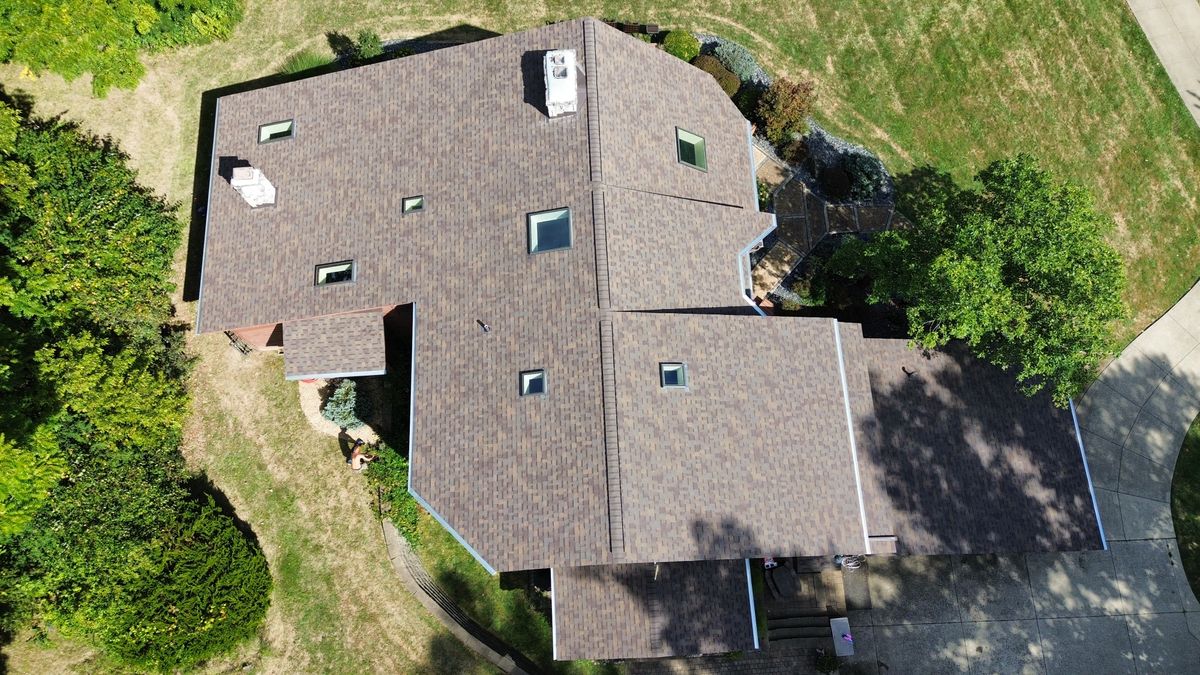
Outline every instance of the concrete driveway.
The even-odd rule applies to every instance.
[[[1200,4],[1195,0],[1129,0],[1129,6],[1173,83],[1178,90],[1194,119],[1200,125]]]

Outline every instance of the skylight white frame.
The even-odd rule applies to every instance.
[[[568,249],[572,248],[574,243],[573,218],[569,207],[564,207],[543,211],[527,213],[527,233],[528,253],[532,255]],[[537,229],[540,224],[558,220],[565,214],[566,219],[567,235],[567,245],[542,249],[538,248],[538,240]]]
[[[521,371],[519,375],[519,393],[521,397],[531,397],[544,396],[548,395],[548,378],[545,369],[532,369]],[[536,380],[541,380],[541,391],[533,392],[529,390],[529,384]]]
[[[288,119],[260,125],[258,128],[258,143],[263,144],[292,139],[295,135],[296,127],[294,119]],[[268,137],[272,134],[283,130],[283,125],[286,125],[287,135],[274,138]]]
[[[689,386],[688,371],[686,362],[678,361],[659,362],[660,382],[661,388],[668,389],[687,389]],[[680,376],[680,383],[668,384],[666,379],[668,371],[677,371]]]
[[[357,274],[357,268],[354,259],[335,262],[319,264],[315,266],[314,279],[314,286],[319,287],[324,287],[356,282]],[[350,273],[350,279],[339,281],[322,281],[323,275],[327,275],[332,272],[337,272],[342,271],[348,266]]]

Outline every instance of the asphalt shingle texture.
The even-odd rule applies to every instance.
[[[626,559],[630,561],[668,561],[761,556],[809,556],[863,550],[864,542],[832,319],[645,313],[621,313],[613,316]],[[662,388],[659,382],[660,362],[684,362],[687,366],[688,389]]]
[[[1003,371],[976,360],[958,348],[926,354],[908,348],[904,340],[865,340],[874,405],[874,428],[866,430],[875,440],[865,453],[859,450],[864,482],[876,484],[867,491],[872,527],[890,517],[894,531],[870,534],[895,534],[900,554],[992,553],[1098,549],[1103,547],[1070,411],[1054,408],[1045,393],[1026,398]]]
[[[864,535],[857,494],[862,489],[869,535],[898,535],[901,553],[955,553],[1100,547],[1070,416],[1040,398],[1024,399],[1005,375],[954,353],[924,359],[895,342],[862,339],[858,326],[841,326],[844,379],[832,320],[701,314],[745,308],[737,254],[771,225],[770,216],[757,213],[747,123],[709,75],[593,20],[580,20],[223,97],[218,103],[198,327],[201,332],[282,324],[289,377],[381,363],[383,325],[377,308],[414,303],[412,488],[497,571],[554,568],[561,654],[593,658],[700,653],[746,648],[750,639],[742,563],[729,558],[861,552]],[[579,52],[578,114],[551,120],[542,112],[542,54],[563,47]],[[527,213],[569,207],[573,247],[529,255]],[[219,174],[246,162],[262,170],[278,189],[277,205],[252,210]],[[705,137],[709,170],[699,171],[676,161],[676,126]],[[315,265],[354,259],[355,281],[315,288]],[[671,392],[659,387],[658,362],[686,361],[690,388]],[[518,372],[538,368],[547,371],[547,396],[520,397]],[[257,144],[258,125],[290,118],[295,122],[291,139]],[[403,198],[424,195],[424,211],[401,215]],[[663,564],[657,582],[647,582],[647,562],[727,560]],[[862,485],[854,480],[851,439],[857,444]],[[647,593],[666,614],[645,614]]]
[[[610,562],[620,501],[609,499],[609,455],[605,443],[600,322],[610,310],[655,306],[746,307],[737,276],[737,252],[769,224],[755,209],[746,123],[709,75],[599,23],[584,19],[224,97],[218,103],[215,170],[236,160],[261,168],[279,191],[277,206],[251,210],[220,176],[213,178],[198,328],[201,332],[267,324],[413,302],[416,316],[412,486],[474,549],[499,571]],[[577,49],[582,67],[578,114],[550,120],[542,111],[542,53],[559,48]],[[529,255],[526,214],[561,207],[571,208],[574,245],[569,249]],[[706,135],[710,171],[702,173],[676,162],[675,125]],[[315,264],[354,259],[356,281],[318,289],[312,283]],[[518,372],[534,368],[547,370],[549,396],[518,397]],[[259,123],[295,119],[293,138],[259,145],[256,136]],[[661,96],[646,77],[680,83],[679,96]],[[401,216],[402,199],[423,194],[425,210]],[[603,203],[610,210],[597,227],[592,208]],[[283,351],[308,351],[294,335]],[[609,300],[598,280],[615,283]]]
[[[713,654],[754,648],[745,566],[742,560],[711,561],[661,564],[655,579],[655,564],[630,564],[554,569],[554,612],[557,632],[556,653],[557,659],[618,659]]]
[[[383,315],[378,312],[326,316],[283,323],[283,340],[292,347],[285,352],[285,377],[289,379],[382,374],[386,368],[386,354]]]

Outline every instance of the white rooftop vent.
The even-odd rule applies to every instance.
[[[275,204],[276,189],[259,169],[253,167],[245,166],[233,168],[230,183],[246,201],[252,207],[256,207]]]
[[[576,50],[554,50],[546,53],[544,60],[544,73],[546,88],[546,102],[548,114],[552,118],[577,112],[576,67]]]

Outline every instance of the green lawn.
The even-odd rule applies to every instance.
[[[821,0],[804,6],[772,2],[735,4],[731,19],[745,28],[723,27],[720,20],[698,18],[690,23],[744,39],[780,70],[812,72],[821,82],[818,118],[827,128],[876,150],[895,173],[927,162],[964,180],[991,159],[1021,150],[1037,154],[1053,169],[1089,187],[1116,224],[1109,237],[1127,260],[1134,320],[1119,337],[1126,341],[1176,301],[1197,280],[1200,240],[1200,133],[1123,1],[1105,0],[939,2],[935,0],[886,3],[857,0]]]
[[[19,65],[0,66],[0,82],[10,94],[31,95],[37,113],[71,118],[97,134],[111,136],[130,156],[144,183],[189,210],[202,92],[276,72],[291,55],[303,49],[328,53],[325,34],[375,28],[385,39],[422,34],[464,24],[505,32],[581,15],[615,17],[718,33],[743,41],[773,72],[816,77],[819,83],[818,118],[827,129],[875,149],[895,173],[928,163],[964,179],[992,158],[1024,150],[1038,155],[1052,168],[1090,188],[1116,223],[1109,237],[1128,262],[1133,320],[1120,337],[1126,340],[1168,308],[1196,280],[1200,246],[1200,134],[1122,0],[944,2],[939,0],[879,3],[856,0],[737,3],[716,0],[633,2],[468,3],[461,0],[320,2],[316,0],[267,0],[247,3],[245,19],[226,41],[146,57],[147,74],[139,88],[94,100],[87,78],[68,83],[55,76],[24,79]],[[284,389],[276,366],[251,373],[238,372],[216,337],[203,344],[189,448],[193,465],[204,469],[258,531],[276,578],[276,593],[261,646],[248,646],[246,659],[270,670],[359,670],[370,657],[378,669],[472,671],[481,668],[390,581],[378,535],[363,524],[366,497],[337,462],[336,449],[305,431],[296,417],[294,390]],[[549,643],[543,618],[518,606],[449,537],[430,532],[423,555],[479,605],[470,610],[537,659],[545,659]],[[345,583],[346,559],[366,568],[371,586]],[[1178,476],[1189,476],[1182,456]],[[1194,428],[1188,447],[1198,446]],[[182,317],[193,310],[181,302]]]
[[[1189,428],[1176,463],[1171,494],[1173,520],[1182,564],[1193,591],[1200,597],[1200,417]]]
[[[491,575],[445,530],[428,514],[422,513],[419,526],[420,545],[417,552],[428,572],[461,609],[483,626],[550,672],[577,675],[596,675],[619,672],[615,666],[587,661],[553,661],[550,623],[546,615],[535,607],[535,602],[548,604],[548,599],[538,600],[523,590],[501,590],[498,578]]]

